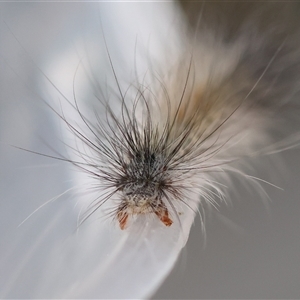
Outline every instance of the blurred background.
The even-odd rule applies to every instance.
[[[0,4],[1,20],[0,45],[0,190],[1,197],[0,208],[0,262],[4,262],[11,252],[19,246],[14,243],[15,238],[12,234],[17,226],[37,207],[70,187],[70,169],[69,165],[11,147],[13,145],[43,153],[49,153],[49,144],[62,154],[65,150],[60,140],[60,128],[52,114],[42,101],[45,97],[37,83],[43,75],[43,66],[62,49],[69,48],[78,37],[86,35],[85,31],[99,24],[96,3],[9,2]],[[206,246],[201,232],[199,218],[195,222],[188,242],[171,274],[152,298],[157,299],[300,299],[300,203],[299,199],[300,159],[300,149],[292,149],[271,158],[267,157],[251,163],[256,176],[279,186],[282,190],[262,184],[271,200],[267,209],[257,193],[235,179],[227,189],[233,205],[220,207],[220,211],[208,213],[206,226],[207,234]],[[20,227],[17,233],[18,239],[27,240],[22,245],[28,250],[35,239],[35,232]],[[39,212],[46,218],[51,219],[51,212],[58,209],[54,203]],[[111,28],[118,28],[118,19],[111,19],[115,21]],[[0,270],[0,280],[5,278],[6,274]],[[18,249],[21,261],[23,249]],[[115,41],[116,47],[123,47]],[[0,284],[0,289],[8,288]],[[34,218],[28,221],[34,224]]]

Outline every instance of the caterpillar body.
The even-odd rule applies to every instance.
[[[231,172],[243,172],[236,166],[242,158],[267,154],[272,143],[266,131],[276,128],[278,122],[272,122],[275,118],[283,120],[283,112],[292,104],[286,99],[295,97],[298,79],[294,75],[299,68],[290,58],[297,55],[297,49],[291,47],[293,36],[274,31],[274,23],[263,29],[259,28],[259,20],[254,27],[244,26],[227,41],[224,32],[212,31],[215,27],[206,19],[200,19],[206,10],[206,5],[201,3],[195,31],[187,26],[177,33],[183,46],[173,56],[166,45],[165,51],[170,54],[168,58],[164,56],[163,70],[157,72],[150,67],[143,73],[135,78],[136,82],[124,93],[118,82],[118,75],[107,49],[116,89],[116,98],[121,107],[117,114],[106,99],[99,97],[107,112],[106,118],[98,116],[96,126],[80,113],[80,108],[75,104],[79,114],[92,137],[80,137],[94,153],[85,159],[95,169],[88,171],[94,176],[108,196],[93,202],[84,215],[83,221],[112,198],[117,199],[110,210],[122,230],[127,227],[131,218],[140,215],[156,215],[164,225],[171,226],[175,217],[180,224],[180,212],[182,205],[193,211],[197,210],[197,205],[204,203],[218,207],[218,202],[215,196],[223,201],[224,197],[218,186],[211,184],[213,177],[220,172],[227,176]],[[75,127],[71,127],[75,134],[82,136]],[[190,192],[200,197],[187,196]],[[261,39],[256,39],[259,32]]]

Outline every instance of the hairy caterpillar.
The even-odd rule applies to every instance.
[[[83,111],[82,105],[74,103],[72,93],[66,97],[74,106],[56,110],[72,131],[70,136],[77,136],[83,145],[74,145],[66,138],[66,144],[73,148],[75,155],[71,159],[74,164],[85,168],[96,177],[96,184],[103,184],[98,192],[103,192],[103,185],[107,186],[114,195],[111,199],[101,197],[94,202],[87,202],[82,210],[86,217],[93,216],[93,209],[103,208],[105,217],[109,214],[116,220],[123,236],[134,233],[134,226],[138,227],[139,236],[143,237],[143,228],[156,231],[156,235],[171,235],[174,230],[183,231],[186,237],[190,227],[183,224],[189,213],[193,216],[198,204],[217,205],[218,199],[223,200],[222,191],[218,185],[213,184],[215,176],[239,172],[238,163],[247,157],[267,154],[277,148],[267,138],[266,128],[274,127],[274,118],[278,121],[282,113],[292,105],[286,98],[293,98],[297,92],[297,63],[297,49],[293,45],[293,35],[287,38],[286,34],[269,32],[269,27],[260,33],[264,40],[257,38],[256,28],[250,32],[246,29],[238,34],[236,40],[232,32],[227,37],[226,32],[214,33],[215,25],[210,28],[204,17],[209,15],[210,6],[206,3],[197,16],[203,15],[205,20],[196,17],[196,30],[187,37],[188,45],[168,59],[163,56],[166,61],[158,75],[156,67],[148,67],[149,79],[145,78],[145,72],[140,72],[127,92],[128,81],[123,84],[119,92],[117,84],[121,84],[119,72],[113,57],[109,69],[115,68],[117,80],[112,81],[113,89],[112,93],[118,106],[109,103],[112,107],[110,115],[101,114],[97,121],[98,109],[96,115]],[[107,92],[101,88],[101,93],[96,95],[109,112]],[[78,83],[80,76],[75,76],[77,65],[72,71],[71,82]],[[69,115],[69,109],[78,114],[73,121]],[[162,244],[168,244],[168,240],[155,243],[156,249]],[[80,116],[83,122],[78,126],[77,121]],[[99,78],[94,73],[93,84]],[[149,197],[149,191],[159,197]],[[110,44],[107,51],[113,56]],[[75,93],[75,100],[81,98]],[[49,295],[62,295],[55,292]],[[107,208],[102,203],[106,200]],[[173,57],[180,57],[174,61]]]
[[[190,198],[185,193],[192,190],[202,196],[201,202],[217,205],[214,195],[223,200],[218,188],[211,184],[211,175],[222,171],[241,172],[231,165],[243,157],[268,153],[264,149],[255,151],[256,147],[262,148],[269,141],[264,132],[272,124],[267,120],[275,117],[278,110],[284,110],[291,104],[286,102],[287,97],[292,97],[298,92],[293,89],[298,79],[292,77],[299,67],[288,61],[293,54],[286,44],[290,44],[288,37],[276,32],[269,32],[274,27],[262,29],[261,35],[269,41],[258,42],[256,38],[259,24],[251,31],[247,27],[233,37],[234,42],[225,42],[226,35],[221,37],[207,29],[202,32],[201,21],[207,26],[200,13],[198,19],[199,24],[195,33],[184,32],[189,36],[181,38],[186,46],[171,61],[167,61],[165,74],[156,76],[151,69],[146,71],[152,75],[148,83],[145,73],[142,83],[137,76],[135,85],[129,87],[126,92],[122,90],[111,57],[109,59],[117,89],[116,97],[121,104],[121,112],[116,114],[100,93],[99,99],[107,109],[106,117],[96,115],[98,124],[94,124],[81,113],[75,98],[76,110],[86,126],[91,138],[85,136],[66,119],[62,117],[73,132],[93,153],[86,155],[78,150],[85,163],[77,165],[99,180],[108,196],[103,199],[99,196],[92,206],[87,208],[87,215],[84,220],[112,198],[120,199],[116,207],[113,211],[121,229],[125,229],[131,217],[141,214],[154,214],[167,226],[171,226],[173,222],[170,213],[180,221],[179,213],[180,209],[176,208],[178,202],[193,210],[193,206],[186,199]],[[279,79],[283,72],[281,68],[284,64],[285,76],[291,78],[288,82]],[[260,57],[253,60],[259,52]],[[201,4],[201,9],[205,9],[205,5]],[[219,54],[223,59],[217,59]]]

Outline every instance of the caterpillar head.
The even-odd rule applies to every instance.
[[[167,226],[171,226],[173,222],[169,217],[168,209],[163,200],[166,189],[170,183],[166,166],[162,155],[157,155],[148,151],[139,151],[135,156],[130,159],[126,165],[126,171],[121,180],[121,185],[122,199],[117,211],[117,217],[121,229],[125,229],[127,224],[128,218],[133,215],[154,213]]]

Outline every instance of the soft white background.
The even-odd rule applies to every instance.
[[[72,3],[16,3],[1,3],[0,70],[0,145],[1,149],[0,166],[0,191],[1,195],[0,210],[0,263],[9,264],[10,252],[19,253],[21,263],[23,250],[15,244],[11,233],[36,207],[70,187],[70,166],[13,148],[7,144],[15,145],[41,152],[47,152],[49,148],[43,143],[42,138],[60,152],[64,152],[64,147],[58,140],[60,130],[53,117],[38,95],[36,84],[41,74],[37,66],[42,68],[47,57],[51,57],[82,34],[96,16],[94,4]],[[235,181],[228,187],[233,206],[220,208],[220,214],[212,213],[207,222],[207,242],[205,248],[198,219],[192,229],[189,241],[172,273],[153,298],[181,299],[186,298],[300,298],[300,217],[299,184],[300,154],[299,150],[292,150],[284,153],[281,163],[275,166],[272,160],[265,158],[253,165],[257,175],[283,188],[284,192],[268,186],[265,187],[272,201],[267,211],[258,194],[242,186],[239,181]],[[22,245],[27,251],[36,240],[35,233],[21,226],[17,231],[17,238],[25,241]],[[38,212],[48,218],[59,206],[54,203]],[[1,284],[6,274],[0,270],[0,290],[8,287]],[[111,17],[114,21],[112,29],[119,28],[118,19]],[[118,39],[114,47],[126,47]],[[36,247],[44,247],[43,240]],[[70,224],[70,233],[76,224]],[[35,218],[28,220],[34,224]],[[33,286],[39,283],[32,282]],[[17,37],[18,43],[13,35]]]

